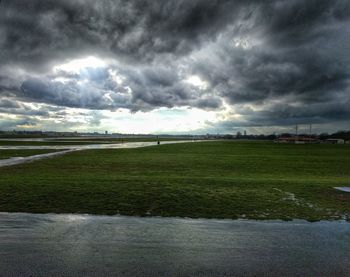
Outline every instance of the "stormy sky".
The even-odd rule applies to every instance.
[[[312,124],[317,132],[350,129],[350,0],[175,0],[58,0],[1,0],[0,5],[0,130],[22,129],[37,130],[103,131],[131,133],[230,133],[243,130],[253,133],[292,131],[295,124],[306,125]]]

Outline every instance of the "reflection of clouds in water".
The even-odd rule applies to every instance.
[[[30,162],[43,159],[57,156],[72,152],[77,150],[72,149],[70,150],[66,150],[57,152],[42,154],[35,155],[31,156],[23,157],[14,157],[7,159],[0,160],[0,167],[7,166],[9,166],[21,164],[26,162]],[[15,148],[18,149],[29,149],[27,148]]]
[[[70,215],[66,215],[62,218],[60,217],[58,218],[65,220],[63,221],[72,222],[77,222],[75,223],[81,222],[85,222],[89,220],[89,217],[86,215],[82,215],[68,214]]]
[[[4,275],[65,275],[145,275],[149,276],[170,275],[231,275],[235,273],[239,275],[268,275],[272,272],[282,275],[337,275],[348,276],[350,272],[348,265],[350,261],[350,224],[344,221],[339,221],[310,223],[303,221],[284,222],[280,221],[220,220],[165,218],[152,217],[148,218],[121,216],[101,216],[62,214],[64,215],[50,214],[39,215],[33,214],[18,214],[0,213],[0,267]]]
[[[32,156],[24,157],[15,157],[7,159],[0,160],[0,167],[7,166],[15,165],[27,162],[31,162],[37,160],[53,157],[80,150],[97,149],[114,149],[137,148],[142,147],[153,146],[157,145],[157,142],[129,142],[127,143],[101,144],[81,145],[63,145],[41,146],[0,146],[0,150],[6,150],[4,149],[13,150],[36,150],[47,149],[64,150],[64,151],[42,154]],[[163,144],[185,143],[190,141],[165,141],[161,143]]]
[[[337,190],[350,193],[350,187],[335,187],[336,190],[337,188]]]

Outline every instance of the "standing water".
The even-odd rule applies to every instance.
[[[279,221],[221,220],[165,218],[147,218],[120,216],[61,215],[48,214],[42,215],[0,213],[0,276],[179,276],[350,276],[350,224],[344,221],[321,222],[311,223],[304,221],[283,222]]]

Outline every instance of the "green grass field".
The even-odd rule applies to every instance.
[[[220,218],[282,219],[287,220],[298,218],[310,220],[331,219],[339,219],[350,215],[350,195],[334,190],[333,186],[350,186],[350,145],[299,145],[277,144],[269,142],[250,142],[218,141],[155,146],[137,149],[95,150],[79,151],[51,159],[0,169],[0,211],[111,214],[176,216]]]
[[[55,152],[55,150],[29,150],[25,149],[21,150],[4,150],[0,149],[0,159],[7,159],[13,157],[23,157],[35,155],[48,153],[53,152]]]

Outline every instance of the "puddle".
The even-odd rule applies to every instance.
[[[8,159],[4,159],[0,160],[0,167],[17,165],[20,164],[28,162],[30,162],[43,159],[57,156],[65,154],[71,152],[76,151],[78,151],[74,149],[71,149],[67,150],[56,152],[41,154],[31,156],[23,157],[13,157]]]
[[[334,189],[344,192],[346,192],[350,193],[350,187],[334,187]]]
[[[74,215],[0,213],[0,265],[2,276],[217,276],[350,276],[350,224],[344,221],[325,221],[313,223],[297,220],[291,222],[273,221],[193,219],[146,217]]]
[[[130,148],[134,148],[150,146],[157,145],[157,142],[127,142],[123,143],[103,144],[95,144],[73,145],[36,145],[30,146],[32,145],[13,146],[9,145],[4,146],[0,146],[0,150],[6,150],[4,149],[13,150],[30,149],[34,150],[43,149],[57,149],[55,150],[64,149],[82,149],[80,150],[89,149],[109,149]],[[186,143],[193,142],[193,141],[185,140],[183,141],[161,141],[160,144],[165,144]],[[202,142],[200,141],[194,141],[196,142]]]
[[[43,149],[50,150],[48,149],[60,150],[64,150],[58,152],[48,153],[25,157],[15,157],[7,159],[0,160],[0,167],[20,164],[33,161],[52,157],[75,151],[81,150],[94,149],[119,149],[136,148],[152,146],[156,146],[158,142],[126,142],[128,143],[110,144],[99,144],[77,145],[63,145],[41,146],[0,146],[0,150],[39,150]],[[192,141],[185,140],[187,141],[163,141],[159,144],[162,144],[188,143]],[[195,142],[200,142],[199,140]]]

